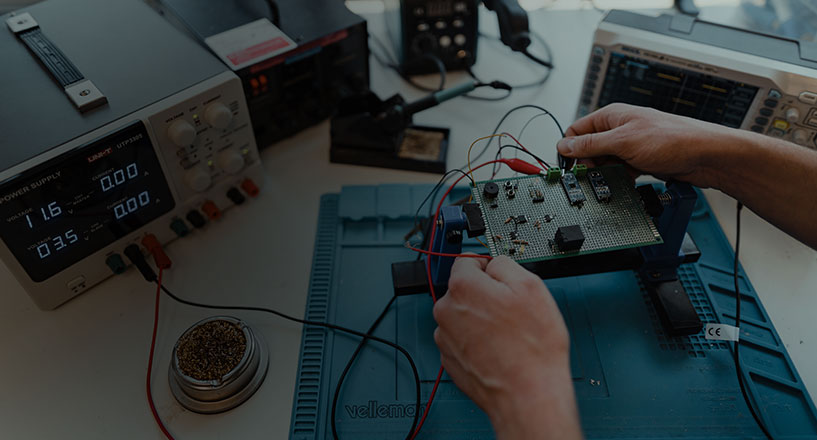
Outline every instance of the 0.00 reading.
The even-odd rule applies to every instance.
[[[78,241],[78,237],[71,228],[63,234],[52,238],[50,243],[53,247],[53,251],[59,251],[72,244]],[[44,259],[51,255],[52,251],[48,241],[37,246],[36,250],[40,258]]]
[[[125,201],[114,206],[114,211],[116,219],[120,219],[123,217],[136,211],[140,208],[146,206],[150,203],[150,197],[148,191],[143,191],[137,195],[139,196],[129,198]]]
[[[104,193],[105,192],[123,183],[127,180],[130,180],[138,177],[138,171],[136,163],[131,163],[123,169],[119,169],[113,172],[112,175],[108,175],[101,178],[100,183]]]

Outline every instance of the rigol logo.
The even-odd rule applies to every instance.
[[[414,417],[417,408],[415,403],[407,404],[401,404],[397,403],[387,404],[381,404],[375,400],[371,400],[365,405],[344,405],[349,416],[354,419],[361,419],[365,418],[369,419],[380,418],[399,418]],[[420,404],[420,413],[422,414],[424,411],[425,404]]]

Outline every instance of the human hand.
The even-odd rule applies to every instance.
[[[616,103],[607,106],[575,122],[566,132],[566,137],[559,142],[557,148],[563,156],[590,161],[590,165],[600,165],[615,157],[631,167],[639,174],[650,174],[663,180],[675,179],[685,181],[700,187],[718,187],[718,171],[723,165],[718,153],[723,144],[738,141],[746,133],[722,126],[685,117],[661,112],[653,109]]]
[[[434,316],[439,326],[435,331],[434,338],[440,350],[442,363],[457,386],[488,414],[499,439],[579,439],[581,435],[569,363],[569,341],[567,329],[556,303],[541,280],[508,258],[501,255],[487,263],[484,259],[458,258],[453,265],[448,293],[435,303]]]

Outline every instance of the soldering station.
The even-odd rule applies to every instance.
[[[740,220],[734,249],[702,190],[684,182],[634,181],[631,170],[620,164],[593,165],[557,156],[555,146],[571,122],[564,108],[578,119],[612,103],[629,103],[761,134],[817,150],[817,44],[707,20],[689,14],[689,5],[670,12],[599,11],[580,2],[581,13],[597,15],[590,45],[571,48],[588,62],[569,74],[579,91],[571,103],[534,98],[510,109],[506,101],[552,82],[551,72],[563,68],[533,17],[565,11],[527,11],[515,0],[385,0],[377,13],[353,12],[355,1],[311,0],[45,0],[2,15],[0,91],[0,260],[36,307],[41,324],[126,280],[129,292],[155,291],[154,308],[133,307],[118,314],[154,324],[146,368],[145,389],[121,391],[153,414],[139,438],[249,438],[240,429],[249,422],[262,432],[270,382],[293,384],[288,439],[494,439],[491,421],[446,375],[434,339],[433,304],[446,293],[454,259],[508,257],[545,281],[570,330],[571,371],[585,438],[744,439],[817,439],[817,409],[783,341],[739,261]],[[252,213],[320,178],[305,170],[303,182],[285,181],[269,170],[285,166],[271,158],[280,145],[320,131],[327,167],[362,171],[353,165],[405,171],[406,184],[348,185],[306,203],[318,208],[311,269],[298,276],[308,279],[304,313],[268,306],[277,286],[281,268],[271,264],[256,303],[228,292],[201,294],[166,276],[185,263],[177,246],[196,245],[211,258],[240,259],[248,257],[204,244],[216,234],[231,234],[230,223],[252,224]],[[542,79],[519,86],[501,76],[483,77],[498,52],[523,64]],[[288,321],[303,324],[298,357],[282,356],[275,329]],[[496,127],[477,126],[468,132],[447,122],[443,112],[488,112]],[[290,223],[304,223],[282,203],[269,208]],[[256,232],[299,242],[287,229],[266,227]],[[517,135],[509,117],[532,115]],[[196,432],[178,420],[187,413],[195,415]],[[161,315],[160,299],[170,299],[177,307]],[[403,85],[383,89],[383,74]],[[116,358],[143,348],[122,345]],[[522,136],[538,127],[552,136]],[[182,333],[161,329],[180,322]],[[93,439],[103,434],[65,432]]]

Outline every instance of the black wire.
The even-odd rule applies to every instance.
[[[275,0],[265,0],[269,8],[272,20],[271,19],[272,23],[276,26],[280,26],[280,12],[277,4]]]
[[[370,51],[378,63],[387,68],[394,70],[402,79],[415,88],[422,91],[430,92],[434,92],[443,90],[445,85],[447,69],[440,58],[430,53],[423,54],[420,59],[430,60],[436,65],[438,73],[440,76],[440,84],[436,90],[418,83],[409,75],[405,71],[397,62],[381,40],[374,35],[369,35],[370,39],[376,43],[389,59],[388,61],[374,51]],[[513,87],[501,81],[496,80],[489,82],[482,81],[475,76],[469,67],[466,67],[466,72],[479,83],[477,87],[490,87],[499,90],[505,90],[506,94],[496,97],[492,97],[476,96],[468,94],[462,95],[463,98],[482,101],[500,101],[508,98],[512,93]],[[547,79],[546,77],[534,84],[538,85],[542,83]],[[524,87],[531,86],[526,84]]]
[[[487,152],[494,140],[496,135],[499,131],[499,129],[504,121],[513,113],[519,110],[529,108],[537,109],[546,114],[551,118],[557,127],[562,137],[565,137],[565,133],[560,124],[553,114],[541,106],[530,104],[525,104],[513,108],[506,112],[500,120],[493,131],[492,136],[495,136],[488,140],[485,146],[472,160],[472,162],[476,162]],[[495,166],[492,166],[492,170],[495,171]]]
[[[407,439],[412,436],[417,425],[419,415],[421,411],[421,401],[420,380],[418,371],[415,363],[413,359],[406,349],[395,343],[375,336],[344,327],[329,323],[320,322],[296,318],[275,310],[261,307],[249,306],[237,306],[215,305],[199,303],[183,299],[175,295],[164,285],[160,286],[166,295],[177,302],[190,306],[208,309],[233,310],[255,311],[268,313],[290,321],[306,325],[322,327],[346,333],[360,337],[365,341],[368,339],[384,344],[397,350],[406,358],[410,365],[414,376],[416,397],[415,410],[415,415]]]
[[[548,68],[543,76],[539,79],[533,82],[519,85],[512,85],[513,89],[523,89],[541,87],[550,77],[552,72],[552,68]],[[535,38],[542,46],[546,54],[547,61],[552,64],[553,58],[552,50],[550,46],[543,37],[534,31],[530,31],[529,34]],[[480,37],[501,42],[500,37],[493,36],[479,32]],[[475,80],[480,81],[475,75],[472,69],[468,67],[467,71]]]
[[[417,208],[414,218],[414,225],[416,229],[419,225],[419,213],[422,208],[425,204],[431,198],[432,202],[430,205],[430,209],[429,218],[431,215],[431,211],[433,208],[433,201],[440,188],[449,177],[454,173],[458,172],[462,174],[466,177],[471,181],[472,185],[476,185],[474,179],[467,173],[461,169],[452,169],[447,172],[442,176],[438,182],[421,203]]]
[[[444,89],[446,82],[446,69],[444,64],[440,58],[432,54],[423,54],[420,59],[430,60],[436,67],[440,76],[440,82],[436,89],[428,87],[418,83],[410,76],[406,74],[403,68],[399,65],[381,40],[373,34],[369,34],[369,38],[376,43],[389,59],[385,60],[374,51],[370,51],[380,65],[393,70],[405,81],[418,90],[429,92],[436,92]]]
[[[742,395],[752,416],[763,433],[769,440],[774,439],[771,435],[755,410],[754,406],[751,401],[745,388],[744,380],[742,372],[740,356],[739,355],[740,339],[739,335],[741,322],[741,299],[738,272],[739,266],[739,257],[741,226],[741,212],[744,205],[738,201],[736,211],[736,234],[735,245],[734,270],[734,286],[736,301],[736,327],[738,327],[738,339],[734,344],[734,360],[736,368],[738,381]]]
[[[500,147],[495,157],[497,160],[501,156],[501,152],[503,149],[510,148],[520,151],[529,155],[537,161],[542,163],[549,168],[551,168],[551,165],[530,151],[522,148],[516,145],[508,144]]]
[[[525,50],[520,53],[522,53],[528,58],[534,62],[543,66],[549,69],[553,69],[553,64],[549,61],[544,60],[536,56],[526,49]]]
[[[397,297],[393,295],[378,317],[370,327],[365,336],[360,342],[347,363],[342,373],[339,378],[334,392],[331,409],[331,428],[334,440],[339,440],[339,437],[336,426],[336,411],[342,386],[348,373],[357,357],[362,350],[369,338],[377,328],[388,312]],[[412,430],[406,438],[410,438],[413,433],[413,427]]]

